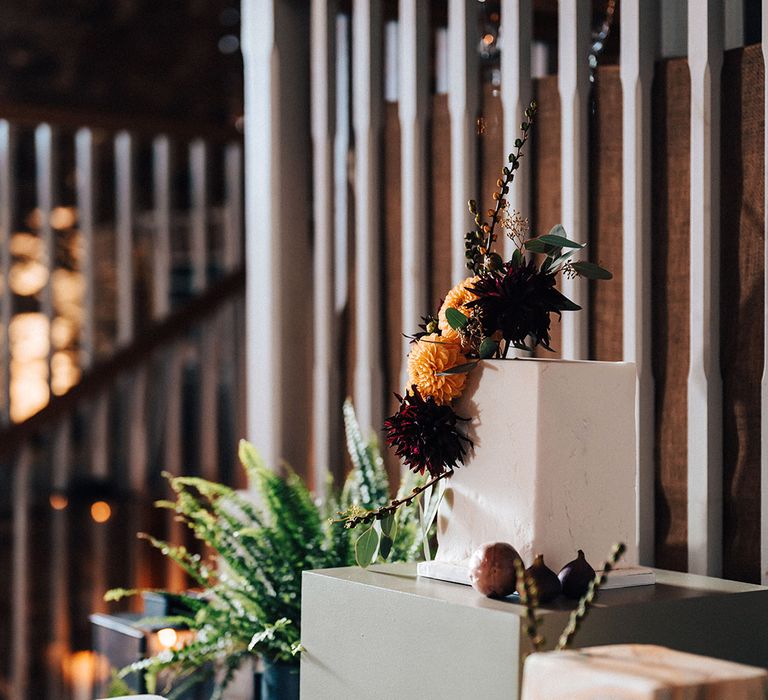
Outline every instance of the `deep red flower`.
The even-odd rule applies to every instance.
[[[561,311],[581,309],[578,305],[568,299],[555,288],[555,274],[541,271],[533,260],[516,265],[508,263],[499,274],[490,274],[483,277],[470,289],[479,297],[466,305],[480,311],[485,334],[490,337],[499,330],[507,342],[515,347],[524,348],[528,335],[532,340],[533,346],[541,345],[550,351],[550,314],[555,313],[560,317]]]
[[[426,470],[432,477],[437,477],[459,465],[466,453],[466,445],[472,446],[471,440],[457,429],[457,422],[466,419],[460,418],[449,405],[439,405],[430,397],[423,399],[414,385],[411,393],[403,397],[396,395],[401,404],[398,411],[384,422],[387,444],[394,448],[397,454],[412,471],[422,473]]]

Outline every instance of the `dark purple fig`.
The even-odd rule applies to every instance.
[[[473,554],[469,563],[469,576],[472,586],[479,592],[489,597],[504,597],[515,592],[516,588],[516,580],[515,559],[522,561],[518,553],[511,545],[502,542],[482,544]]]
[[[574,599],[580,599],[587,591],[590,583],[595,577],[595,571],[586,560],[582,550],[578,550],[578,557],[564,566],[559,573],[558,577],[562,586],[562,591],[565,596]]]
[[[538,554],[533,563],[526,571],[526,575],[535,583],[537,591],[537,598],[540,603],[546,603],[551,601],[558,597],[562,591],[562,586],[559,578],[557,574],[546,566],[544,559],[542,554]]]

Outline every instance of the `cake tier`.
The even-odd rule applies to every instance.
[[[581,548],[596,569],[617,541],[626,543],[625,565],[637,565],[637,492],[635,426],[635,366],[630,363],[583,362],[533,359],[484,361],[468,375],[467,386],[455,409],[460,416],[472,418],[466,427],[475,449],[449,481],[438,517],[438,561],[458,563],[467,559],[478,545],[490,541],[504,541],[514,545],[528,565],[539,552],[555,572],[574,557]]]

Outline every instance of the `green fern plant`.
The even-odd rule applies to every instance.
[[[172,511],[211,551],[209,558],[190,552],[184,547],[141,535],[185,571],[201,593],[169,593],[191,612],[150,621],[155,624],[185,626],[196,632],[194,641],[180,649],[167,651],[120,670],[121,679],[133,672],[143,673],[150,693],[157,690],[160,679],[172,679],[173,685],[162,688],[170,698],[178,697],[192,685],[217,673],[213,699],[218,698],[244,659],[256,654],[271,662],[295,662],[300,651],[301,571],[352,565],[360,553],[359,532],[332,525],[336,513],[354,508],[372,510],[389,502],[391,486],[375,439],[364,440],[351,403],[347,401],[344,406],[346,436],[353,467],[340,494],[331,489],[323,504],[316,502],[300,477],[288,467],[282,476],[269,469],[249,442],[240,442],[239,456],[248,477],[253,499],[224,485],[193,477],[167,477],[176,498],[157,502],[157,506]],[[376,558],[389,561],[416,560],[422,554],[429,530],[414,513],[406,510],[385,537],[379,534],[380,542],[365,564]],[[117,589],[108,592],[105,599],[115,601],[141,591]],[[398,490],[401,494],[418,485],[409,472]]]

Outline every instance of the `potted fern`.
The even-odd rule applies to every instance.
[[[376,552],[369,551],[369,535],[362,543],[359,531],[332,526],[334,516],[351,508],[373,510],[390,502],[389,481],[375,440],[364,441],[350,402],[344,405],[347,444],[354,466],[341,491],[322,503],[315,501],[301,478],[289,469],[281,476],[268,468],[250,443],[242,440],[238,454],[251,484],[248,495],[197,477],[167,477],[176,498],[156,503],[159,507],[169,509],[206,545],[212,556],[199,556],[182,546],[141,535],[184,570],[199,590],[193,593],[167,593],[185,606],[190,613],[150,620],[154,624],[185,626],[195,632],[194,642],[139,661],[119,671],[120,678],[137,671],[144,675],[149,692],[160,690],[170,698],[179,698],[194,685],[214,677],[213,699],[218,698],[243,662],[258,655],[266,665],[261,681],[261,697],[267,700],[298,698],[301,606],[301,572],[310,569],[336,567],[382,559],[392,561],[418,559],[423,551],[429,552],[424,525],[416,514],[404,510],[399,523],[383,532],[378,523]],[[115,601],[140,591],[119,589],[108,592],[106,599]],[[398,498],[420,485],[410,474],[401,486]]]

